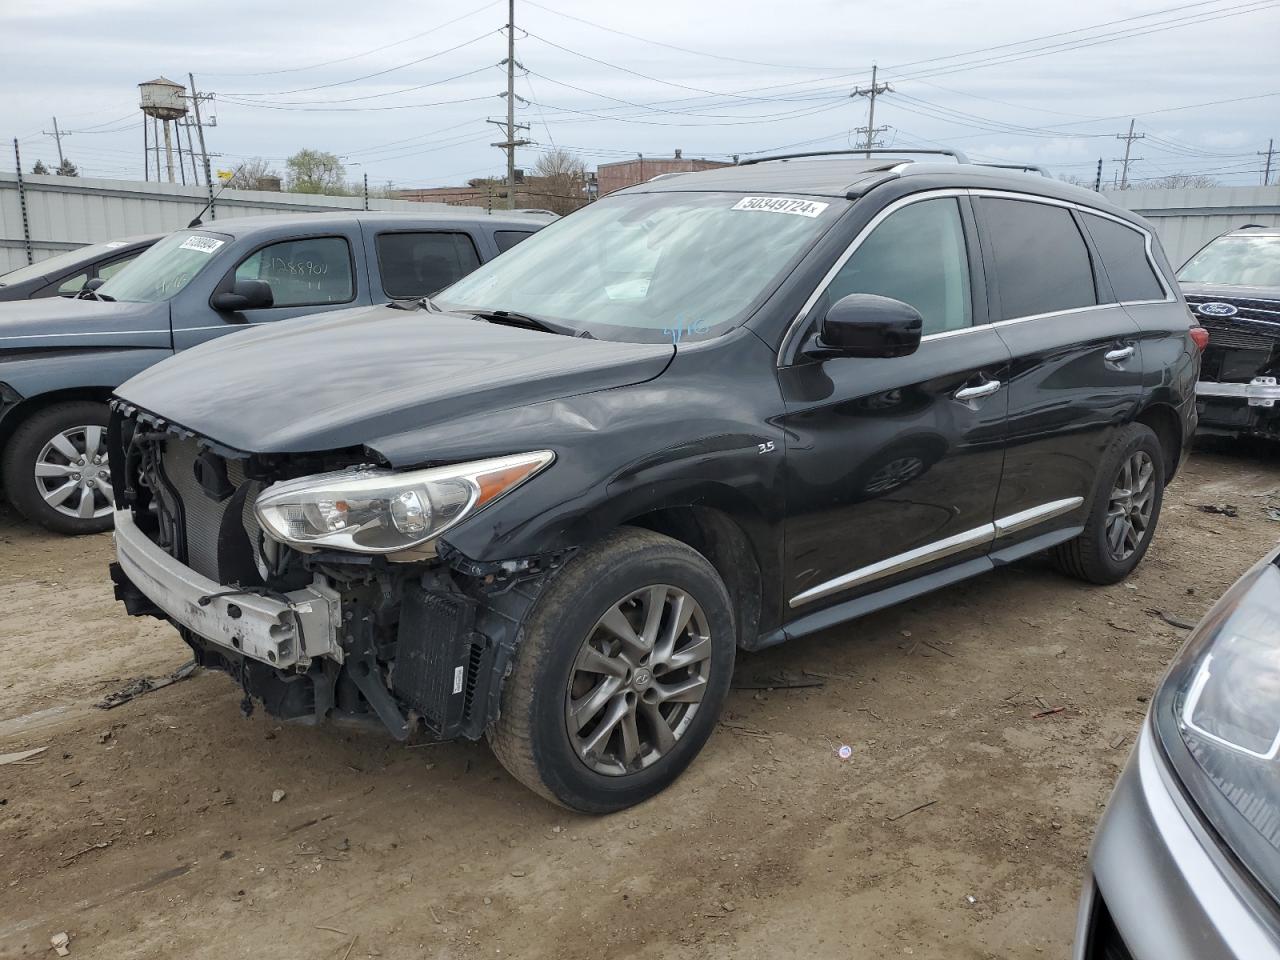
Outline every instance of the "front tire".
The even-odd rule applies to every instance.
[[[1077,538],[1053,549],[1053,559],[1062,571],[1078,579],[1101,585],[1117,583],[1129,575],[1145,555],[1155,531],[1162,503],[1165,480],[1164,453],[1155,432],[1143,424],[1133,423],[1123,429],[1101,461],[1091,509],[1084,530]]]
[[[106,430],[110,414],[105,404],[91,401],[73,401],[54,404],[32,415],[14,431],[3,457],[3,486],[10,502],[25,518],[58,533],[77,535],[96,533],[111,529],[114,504],[106,448]]]
[[[706,558],[679,541],[645,530],[624,527],[575,557],[554,577],[532,609],[522,629],[512,671],[505,683],[500,717],[488,733],[493,751],[507,770],[528,787],[563,806],[585,813],[610,813],[641,802],[669,786],[693,760],[712,732],[730,687],[736,644],[730,598],[722,581]]]

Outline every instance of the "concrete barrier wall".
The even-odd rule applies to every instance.
[[[1223,187],[1147,190],[1104,191],[1104,195],[1115,204],[1139,213],[1152,223],[1172,264],[1178,268],[1209,240],[1231,229],[1250,223],[1280,227],[1280,185],[1265,187]]]
[[[186,226],[208,202],[207,187],[101,179],[23,175],[32,260],[40,260],[83,245],[142,234],[161,233]],[[217,196],[212,215],[202,217],[207,226],[218,219],[254,215],[364,209],[362,196],[331,196],[228,189]],[[0,274],[28,263],[17,174],[0,171]],[[431,209],[456,209],[445,205],[396,200],[370,199],[370,209],[421,212]]]

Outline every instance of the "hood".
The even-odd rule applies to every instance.
[[[1224,300],[1255,299],[1280,301],[1280,287],[1272,286],[1236,286],[1223,284],[1183,282],[1179,284],[1185,296],[1220,298]]]
[[[659,376],[674,355],[674,346],[594,341],[497,325],[460,315],[398,310],[383,306],[301,318],[230,335],[185,352],[145,370],[118,389],[117,395],[149,412],[231,448],[252,453],[322,451],[364,445],[378,450],[378,440],[460,417],[494,413],[542,401],[638,383]]]
[[[110,347],[171,347],[168,303],[127,303],[53,297],[0,303],[0,352],[8,349]]]

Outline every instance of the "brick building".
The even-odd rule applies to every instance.
[[[724,162],[697,158],[683,158],[681,149],[676,149],[672,157],[649,157],[639,156],[635,159],[599,165],[597,171],[598,195],[602,196],[620,189],[643,182],[663,174],[699,171],[732,165]]]
[[[526,175],[517,181],[515,208],[520,209],[544,209],[565,214],[587,202],[586,182]],[[473,179],[464,186],[417,188],[393,191],[394,199],[442,203],[465,206],[490,207],[495,210],[506,209],[507,186],[505,180],[487,179]]]

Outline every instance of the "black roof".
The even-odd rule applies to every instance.
[[[330,228],[349,225],[353,220],[379,228],[432,228],[482,223],[501,229],[524,229],[545,227],[555,216],[504,211],[489,214],[479,208],[461,208],[457,211],[428,208],[422,212],[350,211],[325,211],[209,219],[206,215],[199,229],[230,234],[238,237],[260,232],[294,228],[303,225],[309,228]]]
[[[946,186],[1007,190],[1075,202],[1102,209],[1130,220],[1140,220],[1132,212],[1114,205],[1098,193],[1039,174],[979,164],[944,161],[917,161],[906,157],[870,158],[835,155],[828,157],[810,157],[761,161],[703,171],[665,175],[628,188],[618,193],[705,191],[776,193],[854,199],[883,182],[895,179],[921,178],[921,189]]]

